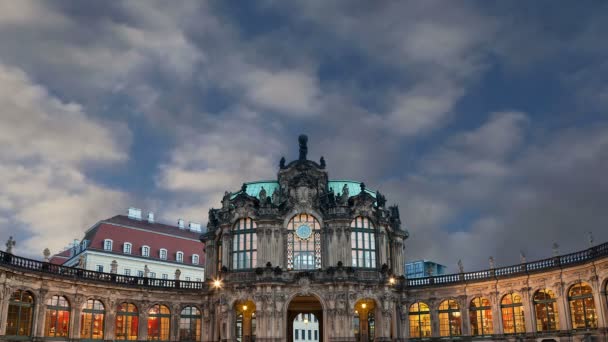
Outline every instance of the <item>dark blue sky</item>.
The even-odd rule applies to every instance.
[[[462,258],[467,269],[486,267],[489,255],[500,265],[518,262],[521,250],[531,259],[549,257],[553,241],[565,252],[588,247],[587,232],[593,232],[596,241],[606,241],[608,183],[604,176],[608,161],[608,48],[604,40],[608,30],[608,6],[604,1],[501,3],[478,1],[371,2],[365,1],[281,1],[209,2],[116,1],[109,3],[72,2],[0,2],[0,173],[5,185],[0,188],[0,232],[17,236],[17,253],[38,257],[45,246],[56,252],[100,219],[124,212],[129,205],[155,212],[160,219],[171,223],[179,218],[206,223],[208,207],[217,206],[224,191],[237,190],[244,181],[275,178],[279,157],[296,158],[298,134],[309,134],[309,158],[325,157],[331,178],[360,180],[387,195],[389,203],[398,203],[410,236],[406,257],[432,259],[455,269],[456,261]]]

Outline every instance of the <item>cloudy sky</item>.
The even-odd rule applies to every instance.
[[[309,134],[309,158],[325,157],[331,178],[360,180],[386,194],[389,202],[399,204],[403,222],[410,232],[406,257],[433,259],[454,269],[459,258],[467,270],[486,268],[491,254],[499,266],[518,262],[521,249],[530,260],[550,256],[553,242],[565,253],[588,247],[587,232],[593,232],[597,244],[608,240],[608,30],[608,3],[604,1],[551,1],[490,3],[483,1],[282,1],[230,2],[115,1],[107,2],[0,0],[0,231],[3,241],[11,234],[17,239],[16,253],[39,258],[45,246],[56,252],[99,220],[118,214],[133,206],[156,212],[161,221],[172,223],[179,218],[206,223],[208,207],[218,206],[224,190],[237,190],[244,181],[275,178],[280,157],[297,158],[297,134]]]

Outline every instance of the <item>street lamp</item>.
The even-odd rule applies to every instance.
[[[213,281],[213,287],[217,289],[221,288],[223,284],[222,283],[221,279],[218,278]]]

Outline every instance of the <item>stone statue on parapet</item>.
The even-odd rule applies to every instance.
[[[553,253],[553,257],[555,257],[559,256],[559,244],[558,246],[557,242],[554,242],[552,247]]]
[[[526,257],[523,251],[524,250],[520,251],[520,258],[521,264],[523,264],[527,263]]]
[[[320,168],[324,169],[326,167],[326,163],[324,158],[323,155],[320,159]]]
[[[8,241],[6,243],[6,253],[12,254],[12,248],[16,245],[16,241],[14,240],[12,236],[10,236]]]
[[[49,262],[49,260],[51,253],[49,249],[50,248],[45,248],[43,251],[44,260],[45,262]]]
[[[281,157],[279,165],[280,167],[280,169],[284,169],[285,168],[285,164],[286,162],[285,157]]]
[[[489,263],[490,269],[494,269],[495,267],[495,261],[492,255],[491,257],[490,255],[489,259]]]
[[[306,135],[302,134],[303,135],[300,135],[298,139],[299,143],[299,160],[307,160],[307,154],[308,150],[307,145],[308,138]]]
[[[593,247],[594,240],[593,235],[591,231],[589,231],[588,234],[588,238],[589,246],[592,247]]]
[[[463,264],[461,259],[459,259],[457,265],[458,263],[459,273],[464,273],[464,269]]]
[[[146,266],[145,264],[144,269],[144,277],[148,278],[150,271],[147,264]]]

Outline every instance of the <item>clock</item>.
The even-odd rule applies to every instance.
[[[296,235],[301,239],[305,240],[309,239],[312,234],[312,230],[309,225],[304,224],[299,225],[296,230]]]

